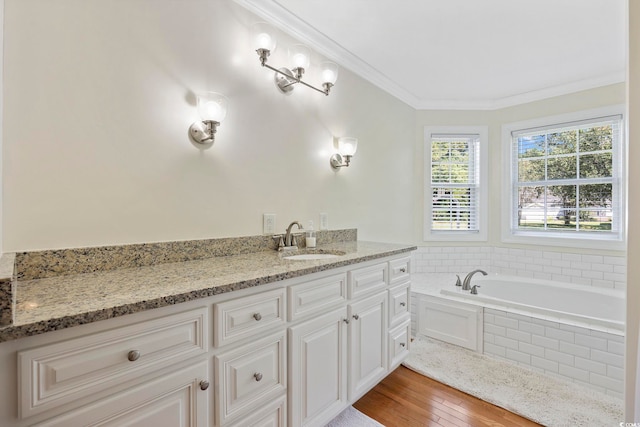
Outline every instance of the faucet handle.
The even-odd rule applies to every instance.
[[[462,285],[461,280],[459,275],[456,275],[457,279],[455,285],[456,286],[461,287]]]
[[[479,285],[473,285],[471,289],[470,293],[475,295],[478,294],[477,288],[482,287]]]
[[[285,245],[284,244],[284,236],[282,235],[272,235],[273,239],[277,239],[278,241],[278,251],[282,251]]]

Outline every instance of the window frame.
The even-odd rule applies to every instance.
[[[488,134],[488,126],[424,126],[424,165],[423,188],[423,241],[467,241],[471,242],[488,240]],[[468,135],[477,135],[479,140],[478,160],[479,178],[477,200],[477,217],[478,231],[460,230],[440,230],[434,233],[431,228],[432,212],[431,159],[431,145],[432,135],[449,135],[453,136]]]
[[[501,241],[507,243],[517,243],[552,246],[576,247],[581,248],[616,250],[624,250],[626,246],[625,240],[627,215],[626,206],[627,166],[625,126],[625,110],[623,105],[612,106],[538,118],[524,121],[506,124],[502,126],[503,185],[502,192],[502,224]],[[519,230],[515,228],[515,211],[514,206],[517,177],[516,177],[512,133],[533,128],[548,128],[556,126],[571,125],[578,122],[591,121],[595,122],[599,119],[610,116],[621,116],[620,137],[618,144],[613,147],[614,164],[617,160],[619,172],[613,179],[616,183],[618,190],[619,205],[618,219],[619,217],[618,231],[614,233],[587,233],[559,231]]]

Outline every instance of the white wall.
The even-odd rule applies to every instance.
[[[291,220],[316,220],[320,212],[328,212],[330,228],[358,227],[360,239],[405,242],[412,241],[414,112],[411,108],[344,69],[330,97],[300,87],[289,97],[279,93],[273,83],[273,73],[261,67],[249,41],[250,25],[259,20],[230,0],[136,0],[124,1],[48,0],[6,0],[4,79],[4,250],[12,251],[249,235],[262,233],[262,212],[277,213],[277,229],[282,231]],[[229,114],[217,132],[215,146],[201,152],[188,141],[187,128],[197,118],[194,93],[205,90],[221,91],[230,98]],[[361,143],[350,167],[334,174],[329,165],[334,136],[357,136]],[[285,46],[293,41],[281,34],[280,47],[269,61],[277,66],[288,65]],[[309,70],[309,81],[319,81],[317,74]]]
[[[566,113],[614,105],[623,105],[625,101],[625,85],[621,83],[511,107],[492,111],[436,111],[426,110],[417,112],[414,169],[415,176],[414,180],[417,184],[414,188],[416,202],[414,206],[414,233],[419,245],[442,245],[443,242],[430,243],[420,242],[423,231],[423,188],[421,184],[424,179],[424,149],[423,130],[425,126],[453,126],[458,125],[489,126],[489,226],[488,241],[468,244],[526,248],[545,249],[540,246],[505,244],[501,243],[501,223],[504,219],[501,214],[502,177],[502,151],[501,128],[505,124]],[[602,253],[617,255],[623,255],[624,251],[592,251],[573,248],[569,252]],[[459,245],[461,242],[452,242],[451,245]]]
[[[638,303],[640,299],[640,236],[640,225],[637,221],[640,210],[640,171],[638,167],[640,163],[640,2],[633,0],[629,0],[629,43],[628,88],[627,97],[628,101],[629,153],[629,182],[634,184],[629,185],[628,205],[629,217],[636,220],[630,222],[628,232],[627,309],[626,349],[625,372],[625,420],[629,422],[640,422],[640,359],[638,335],[640,330],[640,313],[638,309]]]

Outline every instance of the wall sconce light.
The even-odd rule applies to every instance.
[[[228,99],[224,95],[214,92],[204,92],[197,95],[197,107],[198,113],[202,121],[195,122],[190,126],[189,131],[190,138],[195,144],[209,145],[213,144],[217,128],[227,115]]]
[[[317,88],[303,81],[302,77],[305,71],[310,65],[310,52],[309,48],[303,45],[295,45],[290,48],[289,53],[289,58],[293,65],[292,69],[284,67],[276,68],[266,63],[272,51],[276,48],[277,42],[272,29],[267,23],[258,23],[253,25],[252,30],[252,34],[255,48],[260,60],[261,65],[275,72],[274,80],[276,85],[282,93],[289,93],[294,89],[294,85],[299,83],[326,95],[329,95],[330,90],[336,82],[338,75],[338,68],[337,64],[328,61],[321,63],[322,71],[322,89]]]
[[[349,137],[342,137],[338,139],[338,153],[333,154],[330,159],[330,163],[333,169],[338,170],[342,167],[348,167],[350,163],[351,158],[357,150],[358,140],[357,138]]]

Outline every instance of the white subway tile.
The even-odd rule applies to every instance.
[[[582,346],[562,341],[559,344],[559,351],[567,353],[575,356],[579,356],[585,358],[590,358],[590,348]]]
[[[546,359],[559,362],[569,366],[574,366],[574,356],[569,354],[564,353],[551,349],[547,348],[545,351],[545,357]]]
[[[517,330],[513,329],[507,328],[506,332],[506,336],[509,338],[514,339],[518,341],[529,343],[531,343],[531,335],[530,333]]]
[[[547,372],[553,372],[557,373],[559,369],[559,363],[551,360],[547,360],[547,359],[534,356],[531,356],[531,364],[532,366],[544,369]]]
[[[582,255],[581,258],[582,262],[588,263],[592,265],[597,264],[602,264],[603,262],[603,256],[599,255]]]
[[[589,335],[589,329],[582,327],[571,325],[569,325],[561,323],[560,325],[559,323],[559,328],[563,330],[570,331],[576,333],[585,335]]]
[[[617,273],[613,272],[615,273],[604,273],[604,280],[608,280],[617,281],[623,282],[626,281],[626,275],[621,273]]]
[[[592,348],[603,350],[607,350],[607,340],[602,338],[590,336],[579,334],[575,334],[575,344],[580,345],[587,347]]]
[[[516,329],[518,328],[518,322],[516,319],[512,319],[505,317],[497,315],[495,315],[495,324],[499,326],[504,326],[509,328]]]
[[[592,270],[596,271],[607,272],[613,272],[613,265],[609,264],[593,264],[592,266]]]
[[[623,356],[618,355],[602,351],[595,349],[591,349],[591,360],[604,363],[608,365],[611,365],[616,367],[623,368],[623,362],[624,364]]]
[[[561,267],[551,266],[545,266],[547,265],[543,266],[543,272],[546,273],[555,275],[559,275],[562,274],[562,269]]]
[[[561,254],[561,259],[571,261],[575,261],[579,262],[583,259],[582,258],[581,254],[568,253],[564,252],[562,253]]]
[[[590,335],[593,337],[603,338],[607,340],[612,341],[623,343],[624,343],[624,336],[622,335],[618,335],[611,333],[604,332],[595,330],[590,330]]]
[[[623,381],[614,379],[601,375],[594,373],[590,373],[590,382],[593,384],[606,388],[606,389],[618,392],[622,392],[623,388]]]
[[[570,331],[566,331],[558,329],[551,327],[545,327],[545,335],[546,337],[555,339],[571,343],[575,343],[575,333]]]
[[[540,336],[536,335],[532,335],[532,339],[531,343],[535,345],[536,345],[551,349],[555,349],[555,350],[559,349],[559,342],[558,340]]]
[[[484,344],[489,343],[493,344],[495,342],[494,339],[494,334],[486,332],[486,328],[483,335],[483,342]]]
[[[586,271],[587,270],[583,271],[582,272],[582,277],[586,277],[586,278],[602,280],[603,278],[603,272],[599,271],[590,270]]]
[[[619,355],[624,355],[625,353],[625,347],[624,343],[618,342],[609,339],[608,344],[608,349],[607,347],[608,352]]]
[[[601,280],[594,279],[593,281],[592,279],[592,286],[598,287],[601,288],[614,288],[615,286],[614,282],[613,281],[609,281]]]
[[[544,357],[544,347],[539,346],[531,344],[524,342],[519,342],[519,350],[522,352],[540,357]]]
[[[620,265],[626,265],[626,258],[624,257],[608,256],[604,256],[603,261],[605,264]]]
[[[559,368],[559,373],[572,379],[588,382],[590,378],[589,372],[585,370],[579,369],[572,366],[568,366],[560,363]]]
[[[627,267],[625,266],[614,265],[614,271],[612,272],[624,275],[626,275],[627,271]]]
[[[520,321],[519,324],[519,330],[537,335],[544,336],[545,327],[542,325],[535,324],[530,322]]]
[[[515,313],[507,312],[506,313],[506,317],[513,319],[515,319],[522,322],[522,321],[529,322],[531,319],[531,317]]]
[[[615,367],[610,365],[608,366],[607,367],[607,376],[611,378],[620,380],[624,380],[624,369],[617,367]]]
[[[496,335],[494,341],[495,344],[500,346],[517,350],[518,348],[518,342],[515,340],[508,338],[502,336]]]
[[[531,322],[535,324],[541,325],[547,327],[555,328],[559,328],[559,324],[558,322],[554,322],[542,319],[535,318],[531,318]]]
[[[606,375],[607,371],[607,365],[601,362],[598,362],[576,356],[574,359],[574,363],[575,367],[603,375]]]
[[[566,268],[570,268],[571,266],[571,261],[563,260],[564,259],[554,258],[556,259],[552,259],[551,265],[554,267]]]
[[[511,360],[529,365],[531,364],[531,356],[528,354],[509,348],[507,348],[506,351],[506,358],[510,359]]]
[[[587,286],[591,286],[591,279],[582,277],[571,277],[571,283],[583,285]]]
[[[562,274],[568,276],[579,276],[581,275],[581,271],[576,269],[568,268],[563,268],[562,270]]]
[[[579,261],[572,261],[570,267],[573,269],[581,270],[582,271],[587,270],[591,270],[591,264]]]
[[[552,280],[552,275],[547,273],[541,272],[537,272],[533,274],[536,279],[548,280]]]
[[[484,327],[484,331],[492,334],[501,336],[505,337],[506,335],[506,328],[504,327],[492,324],[485,324]]]
[[[506,348],[490,343],[485,343],[484,346],[484,352],[485,354],[489,354],[495,356],[505,357],[506,352]]]

